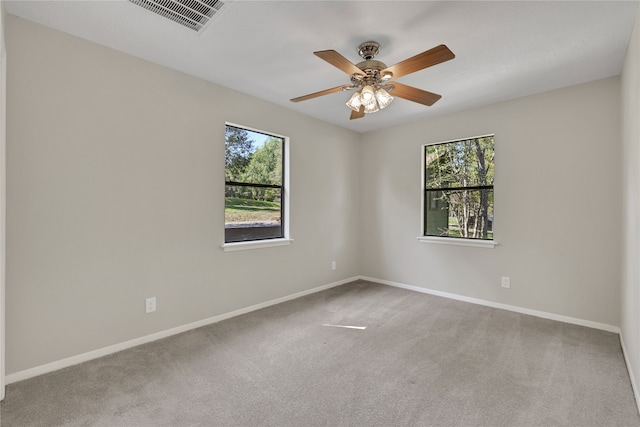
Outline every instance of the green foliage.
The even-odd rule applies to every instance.
[[[282,143],[280,139],[275,138],[271,138],[266,141],[264,145],[254,153],[243,175],[243,181],[253,183],[278,185],[282,185]],[[262,188],[253,187],[251,190],[253,198],[261,200],[268,200],[272,201],[280,198],[280,189]]]
[[[463,140],[450,143],[434,145],[426,147],[427,188],[466,187],[480,185],[493,185],[494,171],[494,147],[493,136],[468,140]]]
[[[254,150],[254,141],[250,139],[248,132],[246,130],[230,126],[226,126],[225,133],[225,181],[240,181],[245,170],[249,164]]]
[[[250,133],[243,129],[227,126],[226,131],[225,158],[225,181],[238,182],[250,184],[282,185],[282,168],[283,144],[282,139],[274,137],[267,139],[263,145],[256,149],[254,141],[250,139]],[[265,188],[246,186],[240,186],[226,185],[225,196],[230,197],[277,202],[281,199],[281,190],[276,188]]]
[[[282,144],[280,139],[274,138],[269,138],[262,147],[255,151],[243,175],[243,180],[247,182],[265,184],[281,185],[282,181],[282,152],[281,148]]]

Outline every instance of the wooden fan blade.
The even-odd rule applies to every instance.
[[[440,45],[436,47],[407,59],[389,67],[381,71],[380,73],[391,72],[394,79],[429,67],[455,58],[455,56],[451,50],[445,45]]]
[[[333,93],[341,91],[351,87],[352,86],[346,85],[342,85],[337,87],[336,87],[318,92],[291,99],[290,101],[294,102],[298,102],[314,98]]]
[[[360,106],[360,108],[358,112],[352,110],[350,117],[350,120],[352,120],[364,117],[365,113],[364,112],[364,106]]]
[[[324,51],[320,51],[314,52],[314,56],[315,55],[348,74],[352,75],[355,73],[360,74],[364,74],[362,70],[334,50],[326,50]]]
[[[394,88],[390,93],[393,96],[395,96],[425,105],[430,106],[432,105],[441,98],[441,95],[429,92],[409,86],[405,85],[395,82],[388,84]]]

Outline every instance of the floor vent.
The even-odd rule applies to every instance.
[[[220,12],[225,5],[224,2],[217,0],[129,0],[130,2],[195,31],[200,32],[213,17],[216,13]]]

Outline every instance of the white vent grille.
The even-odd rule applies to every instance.
[[[225,4],[219,0],[128,0],[132,3],[142,7],[163,17],[173,21],[193,30],[198,32],[202,30],[215,14],[219,12]]]

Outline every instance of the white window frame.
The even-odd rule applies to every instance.
[[[420,192],[421,196],[420,211],[420,231],[417,240],[421,243],[438,244],[464,246],[486,248],[493,248],[499,244],[495,239],[495,233],[493,240],[472,239],[453,237],[425,236],[425,193],[426,165],[425,150],[427,146],[451,143],[460,141],[486,137],[493,137],[495,142],[495,134],[487,134],[478,136],[459,138],[451,140],[427,143],[420,146],[421,168],[421,175]],[[494,213],[495,211],[495,193],[494,194]],[[494,190],[495,191],[495,183]]]
[[[284,159],[283,170],[284,172],[282,193],[283,213],[282,217],[283,237],[281,238],[225,243],[223,238],[223,242],[221,246],[224,252],[230,252],[284,246],[289,246],[293,241],[290,234],[290,141],[289,137],[273,132],[262,130],[243,125],[233,123],[229,122],[225,122],[225,126],[229,126],[276,137],[283,139],[283,155]],[[224,169],[223,172],[223,186],[226,181],[224,178]],[[224,215],[224,201],[223,203],[223,217]]]

